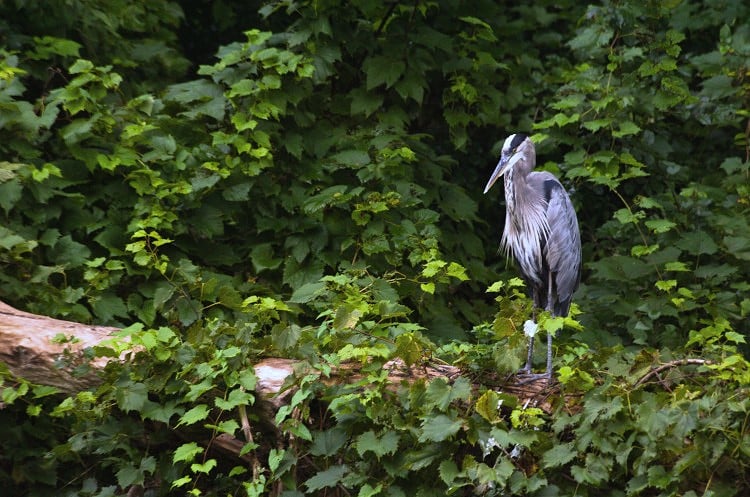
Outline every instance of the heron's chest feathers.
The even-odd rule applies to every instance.
[[[505,187],[506,202],[507,206],[505,227],[502,238],[502,244],[506,251],[512,253],[520,265],[535,273],[541,274],[543,263],[543,251],[550,230],[547,215],[548,201],[545,197],[544,190],[539,191],[528,184],[519,185],[513,179],[512,175],[506,176]]]

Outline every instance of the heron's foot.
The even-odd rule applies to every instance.
[[[528,359],[525,365],[517,372],[517,376],[543,376],[538,373],[534,373],[532,367],[532,355],[530,352]]]
[[[515,385],[520,385],[535,384],[535,383],[544,381],[545,383],[549,384],[549,377],[544,373],[538,373],[524,372],[524,370],[520,370],[516,377]]]
[[[528,365],[521,369],[520,369],[516,375],[518,379],[517,384],[521,385],[540,381],[545,380],[548,386],[554,384],[554,378],[551,372],[537,373],[532,372]]]
[[[517,375],[531,375],[533,374],[531,364],[527,363],[524,367],[519,370],[518,371]]]

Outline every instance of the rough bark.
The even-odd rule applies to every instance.
[[[38,384],[53,386],[67,393],[73,393],[96,385],[99,381],[95,372],[82,376],[72,374],[72,365],[81,357],[85,348],[93,346],[112,336],[119,329],[111,327],[88,325],[41,316],[21,311],[0,302],[0,361],[6,364],[13,375]],[[60,360],[63,356],[70,359],[70,366],[60,366]],[[92,363],[93,368],[102,367],[107,361],[97,360]]]

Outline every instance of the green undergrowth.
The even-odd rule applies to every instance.
[[[59,360],[85,375],[106,357],[100,386],[69,395],[16,377],[0,362],[0,484],[19,495],[415,495],[740,496],[748,493],[748,316],[750,312],[750,31],[748,2],[630,1],[520,3],[332,1],[205,2],[66,0],[0,2],[0,300],[27,312],[122,329],[114,340]],[[569,318],[541,316],[540,332],[555,332],[556,387],[531,400],[512,395],[504,382],[525,360],[523,325],[532,312],[516,269],[497,250],[505,214],[501,190],[480,194],[507,135],[527,131],[537,146],[538,167],[560,176],[578,213],[583,249],[583,277]],[[254,365],[268,356],[297,361],[278,408],[259,397]],[[409,375],[394,383],[387,378],[394,365],[452,372],[429,382]]]
[[[241,319],[232,325],[209,319],[181,334],[167,327],[130,326],[92,351],[92,355],[112,359],[103,371],[101,387],[62,398],[54,388],[38,386],[6,376],[2,408],[4,446],[17,448],[2,456],[16,489],[36,495],[117,495],[136,487],[150,495],[649,495],[742,495],[749,487],[750,365],[735,348],[744,339],[720,323],[693,331],[685,355],[665,356],[663,351],[616,346],[593,349],[569,336],[558,339],[555,388],[525,401],[503,390],[510,366],[515,369],[523,356],[523,346],[509,363],[519,333],[509,332],[507,324],[519,318],[500,311],[495,320],[475,329],[476,343],[456,342],[437,347],[403,312],[380,298],[376,280],[355,272],[324,278],[318,290],[296,296],[308,305],[327,307],[312,325],[300,326],[287,322],[295,304],[252,295],[241,302]],[[297,358],[294,374],[285,381],[280,394],[285,399],[277,410],[255,392],[259,382],[253,368],[259,357],[270,354]],[[424,380],[417,374],[390,380],[394,360],[419,370],[448,362],[462,365],[460,374]],[[516,306],[522,311],[529,302],[518,290],[518,281],[500,287],[497,302]],[[222,435],[237,440],[234,451],[221,448]],[[245,419],[251,427],[249,440],[242,428]],[[260,340],[263,329],[277,329]],[[116,360],[129,350],[124,362]]]

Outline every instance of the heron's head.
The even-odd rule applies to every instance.
[[[526,135],[522,133],[517,133],[509,136],[505,141],[502,148],[501,157],[484,190],[484,194],[491,188],[496,181],[517,164],[522,163],[529,167],[534,167],[532,162],[535,158],[534,146],[530,138]]]

